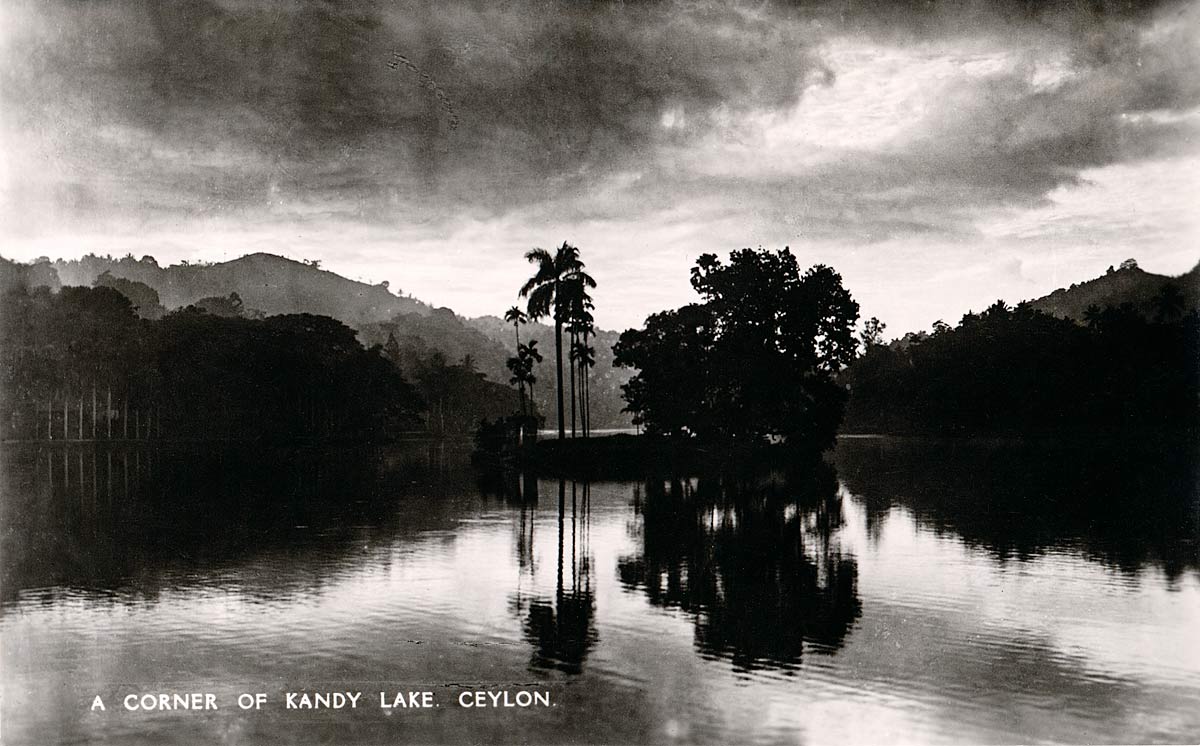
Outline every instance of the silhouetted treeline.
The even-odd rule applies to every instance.
[[[932,333],[887,346],[871,344],[843,377],[851,390],[844,431],[887,433],[1026,436],[1043,435],[1170,436],[1197,432],[1200,388],[1200,314],[1175,312],[1148,319],[1129,306],[1090,310],[1084,325],[1038,312],[1023,304],[1013,309],[999,302],[980,314],[967,314],[956,328],[939,324]]]
[[[780,252],[747,249],[731,253],[728,265],[710,253],[700,257],[692,271],[691,284],[703,301],[649,316],[644,329],[625,331],[614,349],[615,364],[638,369],[636,375],[623,387],[629,410],[648,432],[729,445],[758,445],[772,437],[795,445],[823,447],[830,445],[841,419],[845,393],[833,378],[853,358],[857,344],[852,333],[860,310],[833,269],[819,264],[802,273],[793,254],[787,248]]]
[[[137,317],[127,297],[109,287],[65,287],[57,294],[44,287],[28,290],[16,286],[3,295],[0,319],[0,357],[7,408],[6,436],[30,437],[39,423],[30,421],[46,401],[65,401],[64,436],[93,436],[95,419],[136,416],[139,429],[174,438],[290,439],[301,438],[379,439],[420,426],[421,398],[379,348],[364,349],[350,328],[331,318],[304,314],[276,316],[261,320],[211,315],[191,306],[154,321]],[[119,414],[110,410],[113,393],[123,404]]]

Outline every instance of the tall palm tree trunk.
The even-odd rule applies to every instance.
[[[571,432],[572,438],[576,438],[576,363],[572,360],[570,365],[571,415]],[[576,343],[576,335],[571,332],[571,349],[575,351]]]
[[[520,396],[520,414],[523,419],[526,415],[526,409],[524,387],[524,381],[518,381],[519,392]],[[516,350],[519,357],[521,348],[519,334],[519,322],[514,322],[514,328],[516,340]],[[532,389],[530,395],[532,398]],[[525,425],[522,425],[522,430]]]
[[[565,431],[563,385],[562,350],[562,323],[556,313],[555,327],[556,365],[557,393],[557,419],[559,440],[565,440]]]
[[[574,367],[577,373],[578,383],[578,391],[577,395],[579,411],[580,432],[583,437],[586,437],[586,421],[584,411],[584,374],[581,361],[576,361]]]
[[[581,404],[583,428],[584,438],[590,437],[590,389],[588,372],[589,368],[586,351],[589,341],[589,329],[585,326],[582,337],[585,353],[579,361],[581,388]]]

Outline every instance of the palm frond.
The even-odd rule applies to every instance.
[[[525,253],[525,257],[529,262],[537,264],[537,271],[521,288],[519,292],[520,297],[525,297],[535,288],[541,285],[555,281],[560,274],[555,265],[555,259],[545,249],[535,248]]]
[[[529,295],[528,308],[528,314],[530,318],[537,319],[550,315],[551,309],[555,304],[555,290],[553,284],[541,284],[532,289],[532,293]]]

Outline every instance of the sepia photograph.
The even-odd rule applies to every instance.
[[[0,0],[0,743],[9,746],[736,744],[847,745],[1200,744],[1200,1],[1178,0]]]

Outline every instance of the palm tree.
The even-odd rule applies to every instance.
[[[588,287],[595,287],[595,281],[583,271],[584,264],[579,260],[579,249],[564,242],[554,255],[543,249],[535,248],[525,254],[526,259],[537,266],[537,272],[520,288],[520,297],[528,297],[528,314],[531,320],[553,315],[555,327],[558,432],[560,440],[565,438],[562,356],[562,328],[566,318],[566,299],[562,290],[566,284],[577,281]]]
[[[590,430],[590,399],[587,369],[595,365],[594,349],[581,339],[577,339],[572,345],[570,352],[570,358],[573,364],[573,369],[578,367],[580,386],[579,401],[583,434],[585,438],[589,436]],[[579,333],[585,337],[587,332],[585,328]]]
[[[507,359],[506,364],[507,368],[513,373],[509,382],[518,386],[519,396],[520,415],[523,419],[526,413],[525,394],[526,371],[525,370],[526,362],[524,358],[518,354],[517,356],[512,356]]]
[[[576,345],[579,344],[581,336],[585,336],[592,322],[591,310],[594,306],[583,279],[576,275],[567,281],[561,290],[561,298],[566,309],[567,330],[570,336],[571,382],[571,408],[572,438],[576,433],[576,404],[579,403],[579,409],[582,410],[582,371],[579,371],[579,389],[577,394],[576,379],[577,366],[574,354]]]
[[[517,306],[513,306],[504,314],[504,320],[509,323],[513,324],[516,335],[516,342],[518,351],[521,345],[519,335],[519,325],[525,324],[529,317]]]
[[[534,339],[528,344],[518,344],[518,355],[507,358],[506,365],[513,374],[509,382],[518,386],[520,397],[520,413],[522,417],[526,416],[525,386],[528,385],[530,390],[530,402],[529,413],[532,417],[533,407],[532,397],[533,393],[532,387],[537,378],[533,375],[533,367],[535,363],[540,363],[543,359],[537,348],[537,343]]]
[[[583,398],[584,426],[584,437],[590,437],[590,427],[591,423],[590,414],[590,369],[595,366],[595,349],[586,342],[588,334],[585,330],[584,341],[581,353],[581,370],[583,374],[584,385]]]
[[[535,363],[540,364],[544,358],[538,350],[536,340],[531,340],[529,343],[522,345],[518,348],[518,355],[526,361],[524,369],[525,373],[525,381],[529,387],[530,395],[530,416],[534,416],[536,409],[536,403],[534,397],[534,385],[537,380],[532,371]]]

